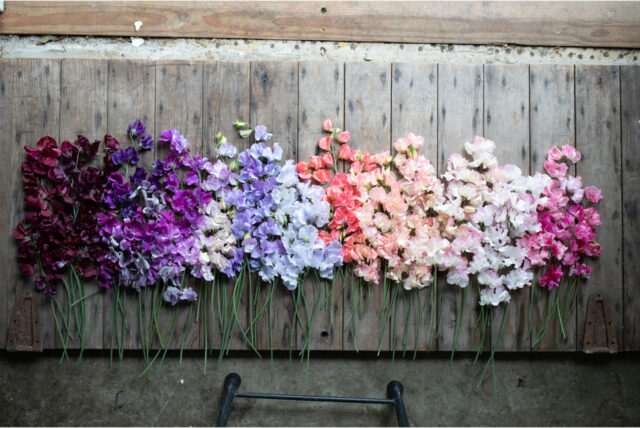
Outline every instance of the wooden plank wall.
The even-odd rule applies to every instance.
[[[138,3],[123,1],[94,2],[90,1],[22,1],[6,0],[5,12],[0,15],[0,34],[56,34],[152,37],[183,37],[308,40],[371,42],[491,44],[512,44],[558,46],[640,47],[640,6],[637,2],[503,1],[482,2],[472,1],[416,1],[394,2],[364,1],[305,1],[301,2],[255,1],[232,2],[224,1],[147,1]],[[134,30],[134,21],[144,22],[139,30]]]
[[[591,281],[582,287],[575,319],[565,326],[566,340],[554,329],[536,351],[582,351],[587,297],[594,292],[607,293],[613,305],[618,350],[640,350],[640,285],[637,281],[638,211],[640,132],[640,67],[469,65],[421,65],[381,63],[203,62],[102,61],[21,59],[0,61],[0,130],[5,139],[0,149],[9,165],[1,170],[4,221],[0,241],[3,280],[0,285],[0,345],[5,347],[8,321],[17,292],[32,285],[18,274],[15,242],[9,235],[23,214],[20,164],[24,158],[23,145],[33,145],[43,135],[70,140],[80,133],[97,140],[108,132],[127,145],[126,127],[133,118],[142,118],[155,136],[163,129],[177,127],[189,140],[195,153],[211,156],[218,130],[243,149],[252,141],[239,139],[231,123],[237,119],[266,124],[284,150],[285,158],[303,160],[315,152],[323,118],[331,118],[335,126],[351,131],[353,146],[373,151],[391,150],[393,141],[411,131],[425,136],[424,152],[442,174],[449,154],[461,151],[463,143],[478,134],[496,140],[499,161],[516,163],[525,172],[540,172],[549,146],[563,144],[574,144],[584,155],[576,170],[586,184],[603,188],[599,239],[604,248],[602,259],[596,262]],[[382,287],[365,287],[363,298],[369,310],[362,320],[356,345],[353,340],[353,325],[343,328],[351,315],[353,291],[349,286],[332,301],[333,323],[329,314],[320,314],[311,333],[311,348],[324,350],[377,350],[381,326],[378,317],[382,301]],[[416,337],[420,350],[451,351],[459,292],[446,285],[437,299],[438,335],[430,335],[424,326],[410,328],[406,342],[413,344]],[[514,296],[500,351],[530,351],[528,307],[531,303],[535,309],[531,321],[534,332],[539,325],[542,303],[524,290]],[[293,337],[295,347],[303,344],[306,326],[292,326],[293,302],[289,292],[280,287],[273,298],[273,348],[287,350]],[[185,348],[219,347],[221,338],[216,320],[209,315],[205,338],[204,318],[189,317],[185,308],[178,314],[178,333],[189,327]],[[88,348],[110,348],[112,334],[110,320],[113,297],[97,295],[91,298],[89,310],[105,328],[95,331],[88,344]],[[473,327],[477,317],[477,292],[471,284],[457,349],[474,352],[480,343],[479,331]],[[60,348],[48,301],[41,297],[41,314],[44,348]],[[140,334],[133,304],[125,344],[128,349],[139,348]],[[393,332],[390,327],[381,349],[400,349],[403,327],[396,325],[396,343],[392,343]],[[267,350],[270,342],[265,317],[257,335],[257,347]],[[166,329],[173,313],[166,308],[159,323]],[[231,349],[248,348],[239,335],[231,341]],[[246,301],[239,312],[243,322],[249,317]],[[170,346],[177,349],[181,334],[176,334]],[[150,153],[142,160],[147,166],[153,157]]]

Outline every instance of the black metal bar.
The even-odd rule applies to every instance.
[[[347,397],[317,396],[296,395],[284,394],[249,393],[237,392],[234,397],[243,398],[270,399],[281,400],[310,401],[333,402],[358,403],[361,404],[390,404],[395,406],[396,402],[395,400],[390,398],[386,399],[367,398]]]
[[[397,381],[391,381],[387,386],[387,396],[394,401],[394,406],[396,410],[396,414],[399,427],[408,427],[409,425],[407,414],[404,406],[403,397],[403,387],[401,383]]]
[[[226,426],[228,417],[230,412],[232,403],[238,389],[241,383],[241,379],[239,375],[235,373],[230,373],[232,374],[227,375],[224,382],[224,391],[223,402],[216,424],[217,427],[222,427]]]
[[[404,405],[403,398],[403,388],[401,383],[397,381],[390,382],[387,386],[387,398],[369,398],[347,397],[317,396],[282,394],[254,393],[249,393],[237,392],[241,382],[241,377],[233,372],[225,377],[223,403],[217,421],[216,426],[226,426],[227,420],[230,412],[233,399],[237,397],[244,398],[286,400],[303,401],[340,402],[346,403],[369,404],[380,404],[393,405],[396,411],[398,425],[402,427],[409,427],[408,419]]]

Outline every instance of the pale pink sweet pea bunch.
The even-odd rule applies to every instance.
[[[401,191],[408,206],[408,211],[405,226],[409,233],[409,238],[403,243],[398,259],[388,265],[392,268],[387,273],[387,277],[397,282],[402,282],[405,289],[422,288],[432,284],[435,269],[447,269],[451,267],[446,256],[450,252],[451,242],[441,234],[441,226],[447,223],[446,217],[436,213],[435,208],[444,202],[444,186],[432,164],[418,151],[424,144],[424,138],[410,133],[407,137],[399,139],[393,144],[397,152],[394,160],[394,164],[400,176],[399,182]]]
[[[535,266],[550,266],[540,280],[540,286],[552,289],[560,286],[562,280],[568,277],[580,278],[588,278],[593,268],[584,263],[587,257],[598,258],[602,250],[595,240],[596,234],[595,227],[601,224],[599,212],[594,207],[601,198],[601,191],[593,186],[583,187],[581,176],[575,177],[567,174],[569,167],[581,160],[581,154],[572,146],[566,145],[561,148],[554,147],[549,151],[544,167],[550,177],[549,184],[544,188],[545,201],[538,206],[537,219],[542,229],[536,233],[527,234],[523,239],[523,243],[527,249],[530,262]]]

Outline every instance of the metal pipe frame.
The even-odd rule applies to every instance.
[[[403,427],[409,426],[407,415],[403,400],[403,388],[401,383],[397,381],[391,381],[387,386],[387,399],[377,398],[341,397],[281,394],[255,393],[237,392],[241,383],[241,379],[239,375],[234,372],[226,376],[224,383],[224,393],[221,407],[216,424],[219,428],[226,426],[228,418],[234,398],[270,399],[277,400],[309,401],[316,402],[335,402],[365,404],[378,404],[393,405],[396,411],[396,417],[398,422],[398,426]]]

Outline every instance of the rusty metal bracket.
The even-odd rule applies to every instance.
[[[38,296],[32,291],[27,291],[18,294],[12,314],[7,341],[7,351],[32,352],[43,352],[42,343],[39,314]]]
[[[613,325],[613,320],[610,303],[608,297],[601,293],[594,293],[589,298],[587,309],[587,314],[585,328],[585,333],[583,345],[583,349],[585,353],[617,353],[618,348],[617,343],[616,331]]]

